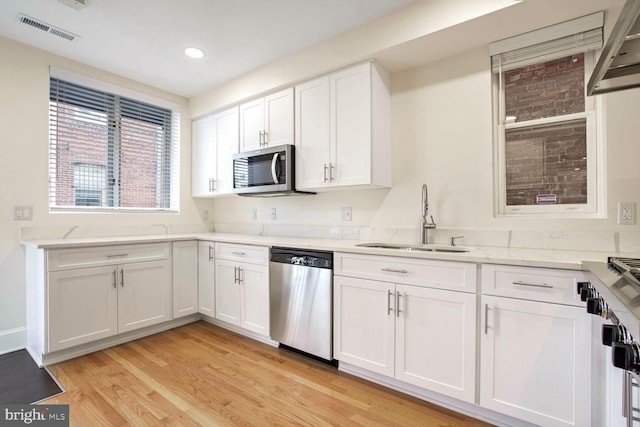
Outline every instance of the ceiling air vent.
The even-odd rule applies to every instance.
[[[24,14],[20,13],[17,18],[19,22],[30,26],[39,30],[41,30],[58,37],[71,41],[73,41],[79,38],[79,36],[46,23],[42,21],[28,16]]]

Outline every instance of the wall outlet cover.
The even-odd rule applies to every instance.
[[[618,223],[625,225],[634,225],[636,222],[636,209],[635,202],[619,202],[618,205]]]
[[[351,221],[352,219],[352,211],[351,207],[342,207],[341,210],[341,220],[344,221]]]
[[[31,206],[14,206],[13,211],[13,219],[17,221],[28,221],[32,220],[33,211],[33,207]]]

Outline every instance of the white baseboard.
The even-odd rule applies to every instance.
[[[26,347],[27,339],[27,330],[26,326],[24,327],[17,328],[4,331],[0,331],[0,354],[4,354],[23,349]]]

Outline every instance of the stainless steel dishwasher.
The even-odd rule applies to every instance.
[[[328,361],[333,360],[332,349],[332,285],[333,253],[274,247],[271,251],[270,274],[270,337],[284,346],[292,348]]]

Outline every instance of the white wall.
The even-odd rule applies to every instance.
[[[25,289],[24,252],[19,242],[21,235],[60,237],[74,226],[73,236],[92,234],[116,234],[164,231],[164,227],[152,225],[161,223],[170,230],[180,231],[192,227],[204,229],[196,204],[190,196],[190,114],[186,99],[108,74],[4,38],[0,38],[0,122],[2,154],[0,158],[0,353],[24,347],[25,319]],[[167,100],[182,106],[181,141],[181,210],[179,214],[48,214],[48,98],[50,65],[65,69]],[[13,221],[12,207],[18,205],[33,206],[33,221]]]

